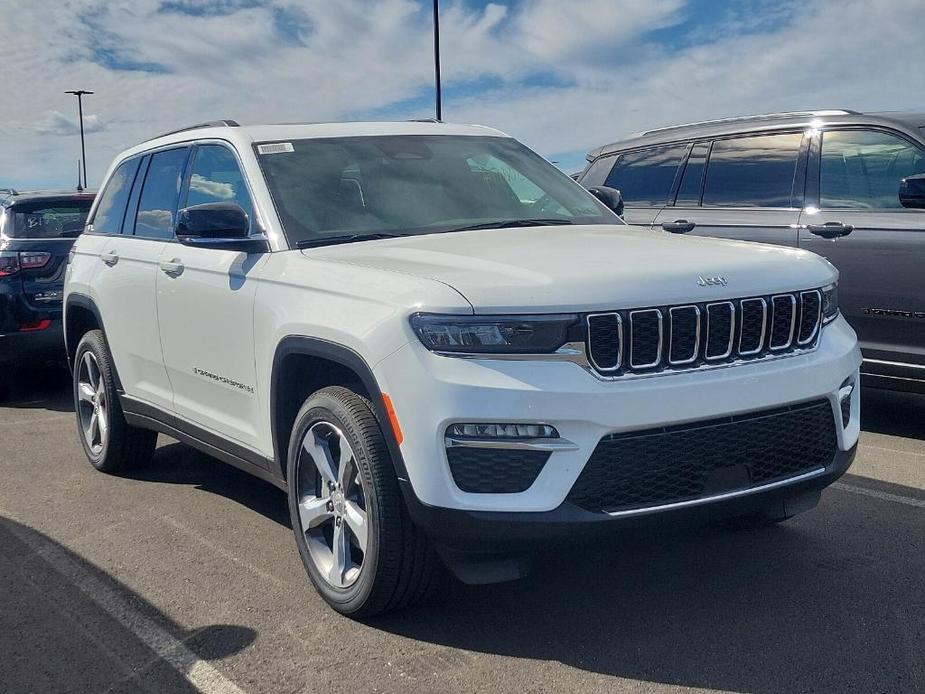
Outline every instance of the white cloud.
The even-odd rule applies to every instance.
[[[0,103],[0,184],[29,185],[70,184],[78,151],[75,103],[64,91],[83,87],[97,92],[84,100],[91,185],[99,180],[115,153],[145,138],[190,123],[228,116],[246,123],[352,119],[385,109],[403,117],[428,116],[432,83],[430,3],[417,0],[268,0],[260,6],[240,0],[172,1],[164,12],[161,0],[63,0],[59,3],[0,0],[0,64],[4,64],[4,98]],[[441,19],[447,119],[497,125],[548,155],[580,152],[641,128],[688,120],[770,110],[831,107],[924,109],[925,73],[908,67],[920,51],[921,0],[884,0],[875,5],[859,0],[817,0],[751,3],[707,27],[701,25],[675,47],[653,42],[648,33],[683,22],[689,9],[685,0],[527,0],[476,7],[470,0],[444,0]]]

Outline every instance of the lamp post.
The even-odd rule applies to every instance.
[[[435,106],[436,120],[441,122],[442,118],[441,89],[440,61],[439,34],[439,0],[433,0],[433,17],[434,39],[434,54],[435,76]]]
[[[87,188],[87,172],[85,148],[84,129],[82,109],[82,96],[92,94],[95,92],[84,90],[69,90],[64,93],[77,96],[79,116],[79,123],[81,143],[81,153],[83,165],[83,187]]]

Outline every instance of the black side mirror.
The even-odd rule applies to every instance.
[[[898,194],[901,205],[906,208],[919,209],[925,209],[925,174],[914,174],[901,180]]]
[[[238,204],[220,202],[200,204],[179,210],[176,234],[178,241],[182,244],[194,247],[234,250],[250,253],[267,252],[268,245],[265,237],[249,236],[250,223],[247,214]]]
[[[621,217],[623,216],[624,208],[624,202],[621,194],[619,190],[606,186],[590,186],[586,189],[607,207]]]

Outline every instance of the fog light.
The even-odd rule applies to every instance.
[[[447,430],[447,436],[454,437],[478,439],[498,439],[502,440],[517,439],[560,438],[557,431],[553,426],[539,424],[499,423],[462,423],[451,425]]]
[[[851,414],[851,403],[852,395],[856,384],[847,379],[842,385],[838,391],[839,403],[843,428],[846,428],[850,420]]]

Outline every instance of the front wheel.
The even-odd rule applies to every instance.
[[[426,537],[412,523],[405,509],[385,440],[367,399],[343,387],[329,387],[316,392],[306,401],[297,416],[290,441],[287,471],[290,513],[298,549],[310,579],[324,600],[337,611],[353,617],[367,617],[413,604],[424,597],[433,581],[435,558]]]

